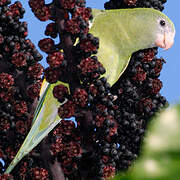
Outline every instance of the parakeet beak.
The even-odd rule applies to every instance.
[[[168,32],[170,33],[165,33],[164,36],[164,40],[165,48],[163,49],[167,50],[172,47],[172,46],[174,43],[174,35],[175,37],[174,33],[172,33]]]
[[[158,36],[155,42],[155,45],[159,47],[164,48],[164,50],[169,50],[167,49],[171,48],[174,43],[174,39],[175,33],[169,32],[164,32],[164,34],[158,34]]]

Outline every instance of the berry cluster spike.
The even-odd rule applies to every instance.
[[[12,175],[3,175],[4,171],[8,166],[15,156],[29,131],[31,126],[32,118],[39,94],[42,80],[43,67],[38,63],[42,58],[41,54],[37,50],[31,40],[27,38],[28,32],[27,23],[19,20],[23,18],[25,11],[21,4],[18,0],[12,5],[10,0],[1,0],[0,3],[0,158],[4,161],[5,165],[0,163],[0,179],[21,179],[20,176],[13,173]],[[29,179],[27,173],[26,178]]]
[[[159,10],[159,11],[163,11],[164,7],[164,3],[165,4],[167,0],[111,0],[109,1],[104,4],[105,9],[117,9],[134,8],[153,8]]]
[[[106,72],[103,66],[98,60],[96,54],[98,50],[100,40],[89,33],[89,20],[93,19],[91,8],[87,8],[84,0],[54,0],[49,4],[45,4],[44,0],[39,1],[35,0],[29,0],[29,4],[36,17],[42,21],[49,20],[54,21],[47,25],[45,32],[46,38],[39,41],[39,48],[47,54],[47,62],[50,66],[44,70],[44,74],[47,81],[52,84],[58,82],[60,83],[53,88],[53,95],[61,104],[58,108],[59,117],[63,120],[49,134],[38,147],[33,150],[29,156],[24,158],[18,166],[13,170],[13,176],[17,179],[22,179],[27,177],[31,179],[63,179],[76,180],[81,179],[94,180],[99,179],[103,180],[113,177],[117,172],[126,170],[140,154],[141,146],[147,127],[150,118],[158,111],[167,105],[167,100],[159,93],[163,83],[158,79],[165,60],[157,58],[157,48],[142,50],[134,53],[127,68],[116,84],[111,87],[106,78],[100,76]],[[32,63],[34,59],[31,55],[30,51],[22,54],[21,43],[14,45],[17,50],[12,55],[9,62],[12,66],[17,68],[18,72],[26,70],[28,79],[33,78],[36,82],[27,87],[27,95],[32,98],[37,97],[41,72],[43,71],[41,65]],[[150,0],[143,1],[138,0],[111,0],[105,3],[105,9],[110,9],[142,7],[150,7],[163,11],[163,4],[167,1],[161,0],[154,1]],[[26,101],[19,99],[13,103],[14,113],[18,117],[24,114],[28,113],[28,105]],[[4,71],[0,78],[2,89],[11,89],[16,81],[13,76]],[[20,119],[15,123],[17,132],[23,134],[26,130],[23,125],[24,121]],[[4,153],[8,153],[10,159],[16,154],[10,146],[4,151],[0,145],[0,158]],[[0,121],[6,131],[11,128],[11,124],[9,118],[5,118]],[[25,23],[19,30],[19,35],[25,37],[26,33]],[[9,91],[8,93],[0,95],[5,99],[11,99],[13,92]],[[0,46],[6,41],[12,41],[6,39],[0,31]],[[34,48],[30,40],[26,40],[27,47]],[[56,44],[54,40],[58,35],[60,38],[60,43]],[[10,47],[1,46],[9,53]],[[17,5],[11,9],[18,9],[19,5]],[[12,17],[17,16],[16,10]],[[69,83],[69,88],[64,84]],[[0,58],[4,56],[3,53]]]
[[[53,94],[56,99],[63,104],[58,108],[58,113],[62,121],[48,137],[51,143],[50,150],[52,156],[55,164],[60,163],[65,176],[69,179],[106,179],[114,176],[117,172],[126,170],[139,155],[142,142],[148,121],[152,115],[167,104],[167,100],[158,93],[162,87],[162,83],[158,78],[165,60],[156,58],[157,52],[157,48],[140,51],[134,54],[127,69],[117,83],[111,88],[106,78],[100,78],[106,71],[96,56],[99,46],[99,39],[88,32],[89,30],[89,22],[92,18],[91,9],[85,7],[85,1],[74,0],[68,1],[61,0],[51,2],[52,18],[53,22],[46,27],[45,34],[53,38],[59,35],[61,42],[56,45],[52,39],[48,38],[43,39],[39,43],[40,49],[48,54],[47,61],[49,66],[45,71],[45,76],[48,82],[53,83],[61,81],[69,84],[70,93],[66,86],[61,84],[54,87]],[[152,7],[159,10],[163,10],[163,5],[166,1],[155,1],[125,0],[119,0],[117,1],[111,0],[105,4],[105,9],[144,7]],[[71,118],[74,118],[77,125],[75,126]],[[86,161],[91,163],[85,165]]]

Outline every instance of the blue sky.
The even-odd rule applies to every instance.
[[[160,48],[159,52],[158,57],[162,57],[168,62],[164,65],[160,78],[163,83],[163,87],[161,91],[161,94],[165,96],[170,103],[170,104],[174,104],[175,103],[180,102],[180,84],[178,78],[179,76],[180,78],[180,68],[179,70],[180,64],[180,57],[178,53],[178,50],[180,51],[180,47],[179,49],[180,45],[180,34],[179,36],[180,28],[180,24],[178,16],[179,12],[180,2],[179,0],[174,1],[170,0],[167,0],[167,2],[165,6],[165,10],[163,11],[166,15],[170,17],[174,23],[176,28],[176,33],[175,42],[173,47],[167,51],[161,50]],[[28,1],[20,0],[26,10],[24,20],[28,22],[29,34],[29,38],[37,45],[38,42],[40,38],[42,39],[46,37],[44,34],[44,32],[46,25],[50,22],[41,22],[35,18],[30,9],[28,5]],[[87,0],[87,6],[94,8],[103,9],[105,0]],[[47,66],[45,58],[44,58],[42,62],[42,63],[45,67]],[[46,0],[46,2],[50,2],[53,0]],[[45,57],[47,56],[41,52],[44,56]],[[58,42],[58,39],[55,41]],[[15,2],[14,0],[11,2]]]

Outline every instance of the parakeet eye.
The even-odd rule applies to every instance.
[[[160,24],[161,26],[165,26],[166,24],[164,20],[160,20]]]

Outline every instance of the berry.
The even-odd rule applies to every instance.
[[[68,20],[65,25],[65,30],[70,33],[74,35],[81,33],[80,32],[80,24],[78,19],[73,18],[73,19]]]
[[[151,78],[150,82],[151,83],[147,85],[150,86],[150,93],[153,94],[157,94],[160,90],[162,87],[162,82],[158,79],[156,79],[152,80]]]
[[[54,41],[52,39],[48,38],[43,38],[45,39],[40,40],[38,44],[38,45],[42,51],[46,52],[47,53],[51,52],[52,48],[53,50],[54,45]]]
[[[78,9],[77,7],[75,13],[73,13],[73,18],[77,18],[77,17],[81,16],[83,20],[87,21],[92,18],[91,9],[91,8],[78,7]]]
[[[85,39],[81,41],[79,47],[80,45],[80,49],[84,50],[86,52],[96,52],[99,46],[99,42],[98,38],[95,38],[91,36],[90,35],[88,39]]]
[[[56,83],[58,80],[61,73],[59,70],[50,68],[49,66],[48,69],[47,67],[44,71],[44,74],[46,78],[46,80],[50,83]]]
[[[79,65],[78,66],[79,70],[80,68],[81,73],[81,77],[85,76],[87,78],[89,77],[90,79],[89,80],[95,79],[99,77],[101,73],[102,74],[104,73],[104,69],[102,65],[97,59],[95,56],[93,56],[85,59],[82,59]]]
[[[0,175],[0,180],[14,180],[13,176],[9,174],[3,174],[5,175]]]
[[[32,168],[28,171],[30,171],[30,177],[28,178],[31,178],[33,180],[41,180],[39,179],[43,180],[47,180],[49,177],[48,171],[47,170],[43,168],[35,167],[36,168]]]
[[[58,112],[59,116],[62,118],[69,118],[73,116],[75,112],[75,110],[74,103],[71,101],[67,101],[66,103],[59,107]]]
[[[157,77],[160,73],[162,69],[162,67],[164,63],[163,59],[157,59],[155,65],[154,70]]]
[[[83,89],[79,89],[81,88],[77,89],[76,89],[73,96],[73,100],[75,104],[80,106],[81,107],[85,107],[87,104],[88,96],[87,92]]]
[[[12,59],[11,62],[17,67],[22,67],[27,65],[26,56],[23,52],[20,52],[16,53],[12,55]]]
[[[57,36],[57,31],[56,24],[55,23],[51,23],[46,26],[45,35],[47,36],[51,36],[52,38],[56,38]]]
[[[105,166],[103,169],[103,176],[106,180],[106,178],[110,178],[114,177],[115,173],[115,167],[109,166]]]
[[[60,136],[64,135],[68,136],[72,135],[74,128],[75,130],[75,125],[73,121],[71,121],[61,120],[61,123],[60,124],[53,132],[54,135],[62,137]]]
[[[63,102],[64,101],[66,96],[69,94],[68,89],[66,86],[62,85],[58,85],[54,87],[53,90],[53,94],[55,98],[56,98],[61,102]]]
[[[71,158],[79,156],[81,153],[81,149],[80,144],[79,144],[75,142],[70,141],[72,142],[69,143],[65,145],[67,146],[64,147],[64,151],[68,152],[67,153],[67,156]]]
[[[39,96],[42,83],[43,82],[38,81],[37,82],[28,86],[26,92],[28,97],[32,98],[33,99],[40,97]]]
[[[56,68],[60,66],[60,64],[61,66],[64,59],[64,54],[60,52],[55,52],[48,54],[47,61],[48,65],[49,64],[51,68]]]
[[[142,62],[151,62],[153,59],[155,55],[154,50],[152,49],[148,49],[143,52],[143,57]]]
[[[66,9],[70,9],[69,10],[74,8],[75,6],[76,0],[72,0],[66,1],[67,0],[62,0],[61,3],[62,8]]]
[[[135,5],[137,1],[138,0],[123,0],[125,1],[123,2],[129,6]]]
[[[135,81],[141,81],[141,82],[145,80],[146,78],[146,72],[139,66],[137,67],[136,68],[136,72],[133,78],[131,78]]]
[[[16,128],[17,132],[23,135],[27,134],[26,133],[26,126],[24,122],[22,121],[17,121],[16,124]]]
[[[5,6],[11,3],[11,0],[1,0],[0,4],[0,8],[1,7]]]
[[[2,101],[9,102],[13,100],[14,99],[13,95],[14,97],[14,90],[12,89],[7,89],[9,90],[1,91],[0,93],[0,97]],[[7,87],[7,84],[6,85]]]
[[[10,128],[10,124],[9,120],[4,118],[0,118],[0,130],[3,131],[8,131]],[[0,152],[0,154],[1,154],[1,153]]]
[[[12,75],[5,73],[0,73],[0,88],[5,89],[10,89],[14,84],[14,77],[13,79]]]
[[[28,109],[27,106],[26,102],[24,101],[19,101],[21,102],[16,101],[14,104],[14,109],[17,116],[21,116],[25,114],[23,113],[26,113]]]
[[[3,44],[4,40],[3,34],[2,36],[0,33],[0,45]]]
[[[29,0],[29,4],[35,16],[41,21],[46,21],[50,19],[51,15],[50,8],[46,6],[45,7],[44,0]]]
[[[43,72],[43,68],[41,64],[37,63],[38,64],[35,64],[29,67],[28,70],[27,74],[29,78],[36,79],[36,80],[41,78],[42,72]]]

